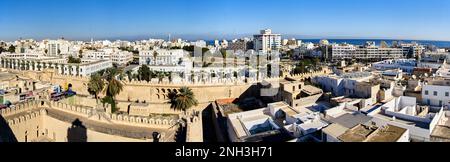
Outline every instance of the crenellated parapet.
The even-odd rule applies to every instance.
[[[77,114],[75,115],[80,115],[86,117],[88,117],[91,113],[93,108],[89,107],[74,105],[72,105],[60,102],[53,101],[49,101],[49,107],[52,108],[60,110],[67,112]]]
[[[203,134],[200,132],[203,132],[202,123],[202,117],[200,113],[196,112],[196,113],[194,112],[191,117],[188,117],[187,120],[186,142],[203,142]]]
[[[13,115],[27,111],[34,109],[39,107],[40,102],[36,100],[33,101],[30,101],[16,104],[16,105],[13,106],[15,107],[11,107],[0,110],[0,114],[5,117]]]
[[[62,78],[70,80],[84,80],[89,81],[90,77],[89,76],[85,76],[77,75],[79,76],[69,75],[65,75],[57,73],[55,73],[54,72],[53,77],[58,78]]]
[[[162,126],[172,126],[176,124],[178,120],[170,117],[146,117],[134,116],[118,114],[110,114],[111,120],[116,123],[125,124],[141,125],[145,126],[145,125],[149,126],[153,126],[157,125]]]
[[[147,82],[148,81],[143,81],[131,80],[133,81],[124,80],[121,82],[125,85],[149,86],[208,86],[227,85],[237,85],[246,84],[244,79],[232,78],[223,78],[219,79],[215,79],[192,82],[194,81],[188,81],[184,80],[176,82],[164,81],[154,81],[154,80]]]
[[[119,114],[112,114],[106,113],[107,117],[114,123],[130,125],[134,125],[134,126],[138,125],[145,126],[156,126],[154,125],[163,126],[171,126],[177,123],[177,120],[171,117],[166,117],[162,116],[158,117],[144,117],[127,115]],[[85,117],[89,117],[93,112],[93,108],[89,107],[77,106],[59,102],[51,101],[50,102],[50,107],[56,109],[60,110],[77,115],[79,115]],[[101,119],[91,118],[91,120],[99,120]]]
[[[8,124],[11,126],[23,124],[32,119],[38,118],[39,117],[45,113],[45,111],[40,110],[37,110],[30,112],[23,115],[18,116],[7,120]]]

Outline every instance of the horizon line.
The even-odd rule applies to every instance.
[[[117,36],[107,37],[102,37],[94,38],[96,37],[72,39],[72,38],[63,36],[59,37],[48,37],[42,38],[36,37],[19,37],[15,39],[0,39],[0,41],[9,42],[20,40],[32,39],[37,41],[50,40],[55,40],[63,38],[70,41],[90,41],[91,39],[96,40],[103,40],[116,41],[120,40],[129,41],[136,41],[154,39],[161,39],[165,40],[168,38],[168,34],[166,35],[153,35],[148,36],[142,35]],[[335,40],[343,40],[347,39],[362,40],[378,40],[399,41],[433,41],[450,42],[450,39],[446,40],[440,39],[421,39],[401,38],[379,37],[363,37],[341,36],[319,36],[296,34],[281,34],[283,39],[289,39],[293,38],[297,40],[302,40],[315,39],[322,40],[320,39]],[[256,34],[234,34],[226,36],[222,36],[222,38],[215,37],[216,36],[202,36],[194,34],[172,34],[172,40],[176,39],[180,39],[189,41],[202,40],[228,40],[239,39],[247,37],[251,37]],[[186,37],[196,37],[195,39],[189,38],[188,39],[176,35],[183,35]],[[201,39],[200,37],[205,37]],[[229,37],[227,38],[223,38],[224,37]],[[303,37],[305,38],[298,38]]]

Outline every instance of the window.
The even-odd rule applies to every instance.
[[[442,100],[439,101],[439,106],[442,106]]]
[[[428,95],[429,93],[427,89],[425,92],[425,95]]]
[[[436,92],[435,90],[433,93],[434,96],[437,96],[438,94],[437,90]]]
[[[445,92],[445,96],[448,97],[449,96],[449,92]]]

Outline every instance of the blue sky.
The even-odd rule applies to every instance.
[[[221,39],[253,34],[264,28],[271,28],[274,32],[289,36],[296,36],[302,38],[382,38],[436,40],[450,40],[450,0],[0,0],[0,40],[14,40],[20,37],[40,39],[47,38],[57,38],[63,36],[68,39],[112,38],[137,38],[160,37],[170,34],[188,39]]]

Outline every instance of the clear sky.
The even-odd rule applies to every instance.
[[[253,34],[264,28],[270,28],[276,33],[303,38],[382,38],[436,40],[450,40],[450,0],[0,0],[0,40],[14,40],[20,37],[38,39],[63,37],[70,39],[113,38],[138,37],[144,38],[155,37],[171,34],[185,39],[214,38],[220,39]]]

